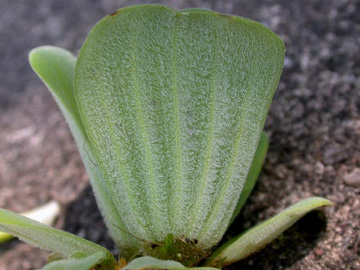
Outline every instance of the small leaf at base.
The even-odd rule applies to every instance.
[[[189,270],[218,270],[220,269],[209,267],[203,267],[187,268],[180,263],[178,262],[167,260],[162,260],[152,257],[142,257],[132,261],[129,265],[124,268],[124,270],[136,270],[157,269],[178,270],[182,269]]]
[[[93,267],[101,263],[101,262],[106,256],[106,254],[102,252],[97,252],[90,256],[84,258],[78,259],[73,259],[75,258],[69,259],[61,260],[53,262],[44,267],[42,270],[86,270],[93,269]]]
[[[303,216],[309,212],[321,206],[332,205],[331,201],[318,197],[312,197],[299,202],[286,209],[277,215],[262,223],[250,229],[236,238],[232,239],[219,248],[207,261],[205,265],[212,266],[218,266],[219,262],[223,260],[222,266],[226,266],[242,259],[259,250],[279,236],[283,232],[290,227]]]

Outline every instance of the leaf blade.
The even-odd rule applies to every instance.
[[[129,263],[124,269],[125,270],[136,270],[157,269],[161,269],[178,270],[182,269],[193,270],[218,270],[217,268],[207,267],[201,267],[187,268],[178,262],[172,261],[166,260],[168,261],[158,259],[153,257],[143,257],[136,259]]]
[[[4,209],[0,209],[0,230],[1,230],[17,237],[23,241],[40,248],[58,253],[65,257],[70,257],[74,252],[81,251],[87,255],[91,255],[99,251],[105,253],[112,259],[112,255],[106,249],[98,245],[72,234],[56,229],[10,211]]]
[[[206,263],[209,266],[216,265],[221,261],[223,262],[222,266],[226,266],[242,259],[259,250],[280,235],[284,231],[293,225],[297,221],[307,213],[315,209],[323,206],[332,205],[331,201],[318,197],[314,197],[305,199],[289,207],[275,216],[250,229],[239,236],[229,241],[222,246],[210,257]]]
[[[234,220],[237,217],[249,196],[254,187],[259,176],[269,147],[269,139],[265,132],[262,132],[258,146],[253,160],[245,183],[242,191],[237,205],[230,223],[231,224]]]
[[[122,9],[99,22],[93,29],[82,47],[76,67],[75,88],[80,113],[95,154],[106,175],[106,185],[117,194],[115,205],[130,205],[129,209],[122,209],[122,216],[128,216],[127,227],[132,234],[149,241],[163,241],[170,231],[176,238],[187,237],[198,240],[204,249],[210,248],[220,240],[230,221],[248,172],[283,65],[284,46],[281,40],[264,26],[246,19],[200,10],[186,10],[177,12],[164,6],[145,5]]]
[[[78,110],[74,93],[73,82],[75,70],[76,58],[69,52],[61,48],[50,46],[42,46],[32,50],[29,54],[29,61],[31,66],[35,72],[45,84],[57,103],[65,118],[70,128],[72,134],[76,143],[82,159],[90,178],[92,186],[94,192],[100,209],[104,217],[106,223],[115,242],[119,245],[130,245],[135,241],[130,237],[113,225],[124,227],[120,216],[104,184],[103,174],[97,163],[98,163],[91,147]],[[124,256],[127,256],[124,251]]]
[[[68,259],[60,260],[47,264],[46,266],[41,269],[43,270],[88,270],[93,269],[93,267],[101,263],[102,260],[106,258],[105,254],[101,252],[98,252],[84,258],[78,259]]]
[[[22,215],[40,222],[44,224],[49,226],[53,225],[53,224],[55,220],[58,216],[60,212],[60,206],[58,202],[54,201],[51,201],[47,203],[29,211],[25,212],[20,215]],[[0,230],[0,244],[9,240],[13,238],[13,236],[2,232]]]

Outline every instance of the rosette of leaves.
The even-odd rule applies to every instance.
[[[71,53],[59,48],[47,46],[34,49],[29,56],[31,66],[48,87],[68,122],[86,168],[100,209],[109,230],[121,253],[119,262],[106,249],[74,235],[52,228],[5,210],[0,210],[0,229],[34,245],[57,253],[56,259],[43,269],[185,269],[219,269],[242,259],[266,245],[308,212],[316,208],[330,204],[328,200],[316,197],[303,200],[214,250],[245,202],[255,183],[267,151],[268,139],[262,131],[268,110],[282,71],[284,56],[284,46],[281,39],[264,26],[251,20],[200,9],[175,10],[161,5],[142,5],[121,9],[103,19],[93,28],[81,49],[77,60]]]

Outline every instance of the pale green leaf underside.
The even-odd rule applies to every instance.
[[[216,266],[220,261],[224,260],[222,266],[230,265],[231,264],[242,259],[259,250],[272,241],[307,213],[319,207],[333,204],[330,201],[319,197],[312,197],[299,202],[286,209],[277,215],[258,225],[250,229],[238,237],[227,242],[215,252],[207,262],[206,265],[212,266]]]
[[[260,174],[265,157],[268,150],[269,144],[269,140],[265,132],[262,132],[259,143],[248,174],[242,191],[237,205],[230,223],[232,223],[237,216],[240,212],[245,203],[254,187],[258,178]]]
[[[93,269],[93,267],[101,263],[101,261],[105,258],[105,254],[102,252],[98,252],[87,257],[78,259],[66,259],[53,262],[45,266],[42,270],[88,270]]]
[[[95,253],[100,252],[107,255],[109,260],[113,256],[104,248],[98,245],[72,234],[51,227],[4,209],[0,209],[0,230],[15,236],[24,241],[34,246],[50,251],[58,253],[64,257],[68,257],[75,252],[80,251],[87,255],[91,255]]]
[[[76,68],[75,92],[80,114],[96,157],[104,173],[107,188],[122,219],[122,228],[143,239],[151,241],[162,241],[169,232],[178,237],[196,238],[204,249],[212,247],[221,239],[232,217],[252,161],[270,103],[279,79],[283,64],[284,48],[282,41],[269,30],[260,24],[247,19],[201,10],[190,10],[178,11],[159,5],[146,5],[126,8],[102,20],[93,28],[81,50]]]
[[[32,50],[29,55],[29,62],[34,70],[47,86],[60,108],[68,123],[88,173],[90,177],[93,189],[97,199],[98,204],[103,214],[108,227],[117,245],[121,242],[123,246],[129,245],[133,242],[133,238],[131,238],[127,235],[118,234],[118,229],[112,225],[122,226],[121,219],[117,210],[108,192],[100,169],[94,156],[78,111],[73,90],[73,86],[76,58],[69,52],[63,49],[51,46],[43,46]]]
[[[218,270],[217,268],[207,267],[187,268],[180,263],[179,262],[171,261],[166,261],[151,257],[142,257],[134,260],[125,267],[124,270],[138,270],[155,269],[159,269],[178,270],[182,269],[189,270]]]

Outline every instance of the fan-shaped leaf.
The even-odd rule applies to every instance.
[[[262,25],[247,19],[198,9],[179,11],[160,5],[144,5],[122,9],[100,21],[91,31],[80,52],[75,74],[75,92],[80,114],[99,165],[103,169],[106,186],[123,220],[125,230],[147,241],[163,241],[170,232],[177,238],[185,237],[198,240],[199,246],[205,249],[212,247],[221,239],[232,217],[256,150],[268,109],[282,70],[284,51],[284,45],[278,37]]]

